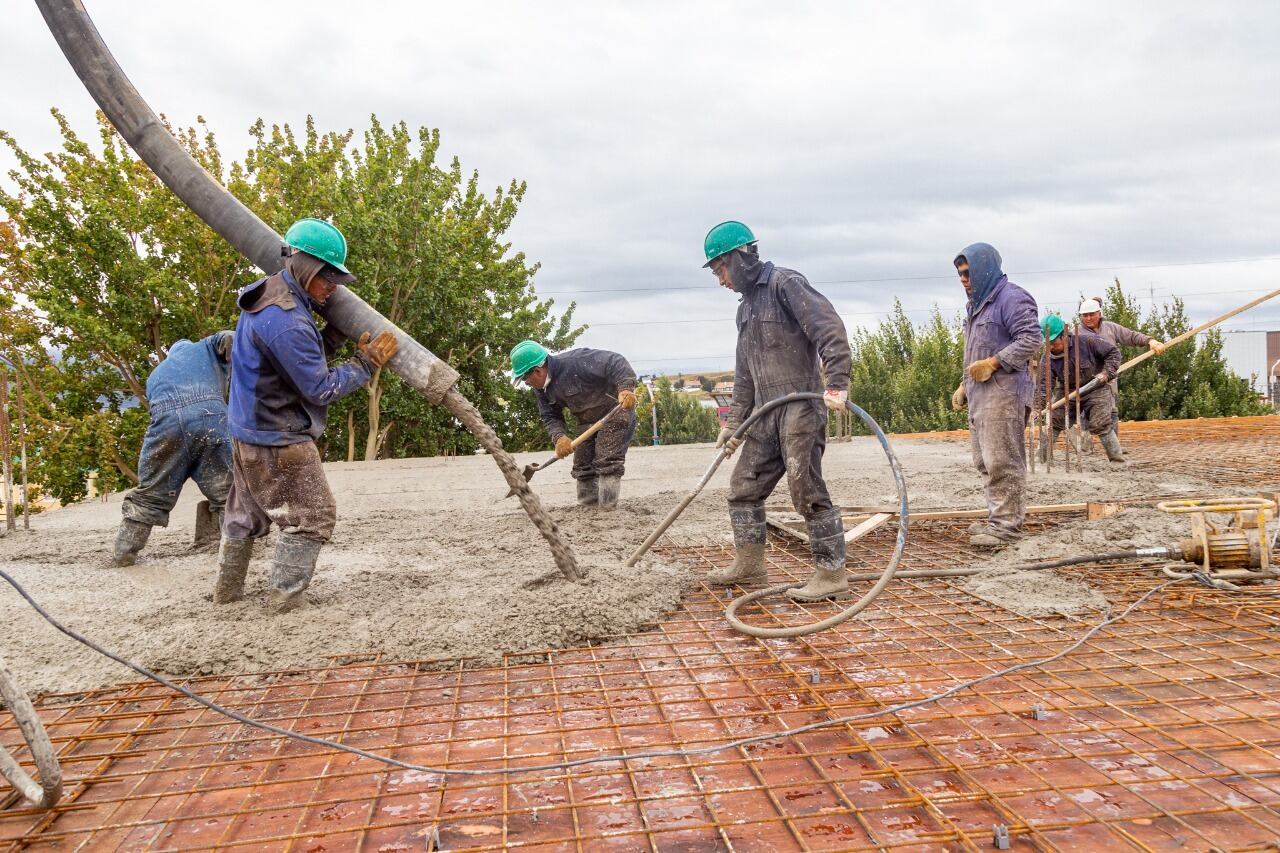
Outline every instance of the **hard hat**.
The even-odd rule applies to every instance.
[[[512,371],[516,379],[522,379],[525,375],[545,362],[549,355],[548,350],[536,341],[526,340],[517,344],[512,350],[510,355]]]
[[[729,220],[712,227],[704,239],[704,251],[707,263],[702,266],[707,267],[713,259],[728,252],[746,245],[756,242],[756,238],[748,226],[739,221]]]
[[[305,252],[325,262],[345,274],[351,275],[345,264],[347,253],[347,243],[340,230],[332,224],[316,218],[304,218],[294,223],[288,230],[285,236],[285,243],[292,248]]]
[[[1050,314],[1042,319],[1041,324],[1042,331],[1046,333],[1049,341],[1055,340],[1063,334],[1065,327],[1063,320],[1056,314]]]
[[[1095,299],[1091,298],[1083,301],[1079,307],[1079,314],[1100,313],[1102,309],[1100,303]]]

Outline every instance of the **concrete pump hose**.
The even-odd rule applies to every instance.
[[[0,746],[0,773],[20,794],[39,808],[46,809],[53,807],[60,799],[63,788],[62,772],[55,751],[35,709],[24,691],[19,688],[11,672],[0,662],[0,697],[11,712],[30,749],[41,779],[37,783],[8,751]]]
[[[905,476],[886,436],[875,420],[865,411],[850,401],[846,401],[845,407],[858,417],[875,435],[886,455],[894,480],[899,502],[899,522],[894,551],[886,567],[870,590],[851,605],[831,617],[806,625],[777,628],[766,628],[749,625],[738,618],[737,613],[742,606],[785,591],[797,585],[791,583],[773,586],[747,594],[732,601],[726,610],[725,616],[730,626],[741,633],[758,638],[794,638],[822,631],[847,621],[866,609],[884,590],[894,578],[904,552],[909,521],[909,508]],[[762,415],[774,406],[798,399],[822,399],[823,395],[808,392],[793,394],[768,404],[752,414],[734,434],[739,437]]]

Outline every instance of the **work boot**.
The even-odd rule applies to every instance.
[[[1019,538],[1016,534],[1010,534],[989,525],[985,525],[982,530],[970,536],[970,545],[981,548],[990,549],[999,549],[1005,547],[1014,542]]]
[[[576,480],[577,486],[577,500],[579,505],[586,506],[596,506],[599,502],[599,492],[598,483],[595,478],[585,479]]]
[[[846,551],[843,522],[839,510],[834,508],[809,517],[806,521],[810,547],[814,557],[815,572],[804,586],[787,590],[787,595],[794,600],[809,602],[835,597],[848,591],[848,581],[845,569]]]
[[[152,525],[125,518],[119,528],[113,549],[112,565],[119,567],[133,566],[136,562],[137,555],[147,542],[152,529]]]
[[[1113,429],[1099,436],[1099,440],[1106,453],[1107,457],[1110,462],[1119,466],[1127,465],[1127,461],[1119,442],[1117,434]]]
[[[757,583],[767,580],[767,570],[764,562],[767,534],[764,507],[731,507],[729,513],[734,535],[735,547],[735,561],[729,568],[708,573],[704,581],[711,585],[727,585]]]
[[[195,520],[195,528],[193,540],[193,548],[197,549],[212,548],[216,549],[220,543],[221,532],[222,510],[211,510],[209,501],[205,500],[200,502],[197,506]]]
[[[216,604],[227,604],[243,599],[244,585],[254,543],[254,539],[237,539],[224,536],[221,540],[219,559],[219,571],[212,600]]]
[[[598,477],[598,505],[603,510],[611,510],[615,509],[619,498],[621,475],[608,475]]]
[[[972,536],[984,532],[988,525],[987,521],[983,520],[972,522],[968,527],[967,532]]]
[[[277,540],[270,575],[272,606],[276,613],[283,613],[293,609],[301,603],[302,594],[310,584],[318,557],[324,543],[293,534],[282,533]]]

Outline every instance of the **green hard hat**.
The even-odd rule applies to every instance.
[[[316,218],[305,218],[297,221],[286,232],[285,243],[292,248],[302,251],[324,261],[344,273],[351,274],[345,265],[347,253],[347,243],[341,231],[332,224]]]
[[[1048,314],[1041,322],[1042,331],[1047,335],[1048,340],[1052,341],[1055,340],[1063,334],[1065,327],[1063,320],[1056,314]]]
[[[721,223],[713,227],[707,234],[704,241],[704,251],[707,263],[702,266],[707,267],[714,258],[740,247],[756,242],[756,238],[748,226],[739,221],[730,220]]]
[[[516,379],[522,379],[526,374],[543,364],[549,355],[548,350],[536,341],[526,340],[517,344],[510,353],[512,371]]]

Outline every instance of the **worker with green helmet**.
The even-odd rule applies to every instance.
[[[625,456],[636,427],[635,415],[637,375],[627,360],[618,353],[587,348],[579,348],[552,355],[541,343],[525,339],[510,351],[513,377],[534,389],[541,421],[554,445],[557,458],[574,457],[571,475],[576,482],[578,504],[608,510],[615,509],[620,493],[620,484],[625,471]],[[608,419],[597,433],[576,444],[569,438],[564,413],[566,409],[571,412],[581,430],[602,419],[620,403],[623,410]]]
[[[727,423],[716,442],[730,454],[744,448],[731,476],[728,504],[735,545],[735,561],[729,569],[708,574],[708,583],[731,585],[765,581],[766,500],[785,474],[793,506],[805,519],[816,570],[805,585],[787,591],[795,600],[814,601],[847,592],[844,530],[840,510],[833,506],[822,473],[828,409],[844,412],[850,378],[851,354],[845,326],[833,305],[798,272],[761,260],[753,231],[740,221],[725,221],[711,228],[704,240],[705,263],[723,287],[739,296],[733,402]],[[741,442],[730,436],[757,407],[795,392],[823,393],[823,400],[801,400],[776,408],[756,422]]]
[[[1118,374],[1122,356],[1118,346],[1101,336],[1079,329],[1069,330],[1060,316],[1051,313],[1041,320],[1042,333],[1048,341],[1047,352],[1042,354],[1040,364],[1041,381],[1037,384],[1035,410],[1043,411],[1045,404],[1044,377],[1049,370],[1051,399],[1061,399],[1097,379],[1096,386],[1080,395],[1081,407],[1081,427],[1098,437],[1110,462],[1118,466],[1127,464],[1113,424],[1115,400],[1108,385]],[[1047,457],[1058,435],[1065,427],[1067,406],[1075,407],[1073,402],[1052,410],[1051,426],[1043,435],[1040,451],[1042,459]]]
[[[346,339],[335,328],[318,329],[313,313],[326,303],[339,286],[355,280],[346,266],[347,244],[338,228],[322,220],[310,218],[297,221],[285,234],[285,268],[242,288],[236,301],[241,310],[232,347],[228,422],[232,438],[232,484],[224,513],[215,603],[224,604],[241,599],[253,542],[267,534],[273,522],[279,528],[270,575],[272,603],[277,613],[294,608],[310,583],[321,548],[330,538],[336,522],[336,505],[325,476],[316,442],[323,432],[329,406],[365,385],[399,348],[393,333],[384,330],[371,340],[368,331],[360,336],[353,359],[331,368],[326,361]]]

